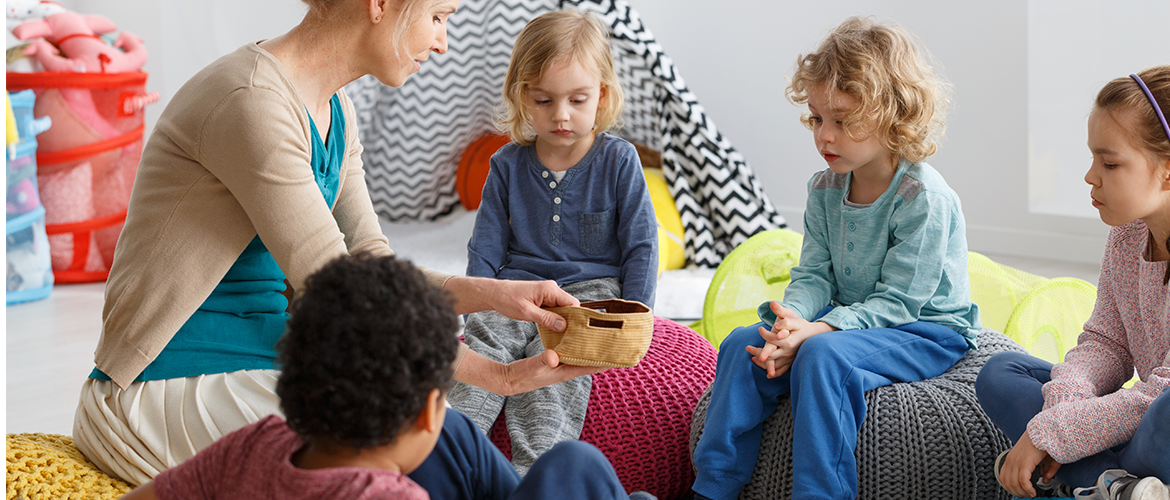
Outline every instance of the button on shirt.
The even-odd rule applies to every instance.
[[[657,280],[657,222],[636,150],[628,141],[601,132],[596,138],[588,153],[559,180],[540,161],[533,146],[506,145],[493,155],[473,233],[468,245],[468,275],[521,280],[555,280],[560,285],[606,277],[618,277],[622,284],[622,298],[641,302],[653,307]]]

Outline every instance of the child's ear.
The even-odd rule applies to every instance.
[[[1163,189],[1170,190],[1170,160],[1167,160],[1158,173],[1162,182]]]
[[[437,388],[431,390],[427,397],[427,403],[423,410],[419,415],[416,421],[416,427],[429,433],[437,433],[441,431],[446,411],[445,400],[443,393]]]
[[[608,91],[608,85],[602,84],[600,87],[599,94],[598,109],[604,106],[606,102]]]

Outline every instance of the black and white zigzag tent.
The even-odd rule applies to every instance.
[[[388,88],[367,75],[346,87],[357,109],[369,186],[376,211],[389,220],[430,219],[447,214],[459,204],[454,181],[457,161],[469,142],[494,130],[492,122],[515,38],[526,23],[539,14],[555,9],[574,8],[595,11],[610,27],[615,62],[627,98],[624,128],[616,134],[662,151],[664,173],[682,218],[687,265],[715,268],[729,251],[757,232],[785,226],[785,222],[768,199],[757,178],[740,153],[717,130],[657,42],[625,0],[463,0],[458,14],[450,18],[448,28],[449,53],[435,58],[400,88]]]

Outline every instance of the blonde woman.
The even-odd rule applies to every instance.
[[[300,24],[281,36],[245,45],[199,72],[174,95],[145,148],[106,290],[102,333],[95,355],[96,367],[83,386],[73,434],[81,451],[105,471],[136,485],[183,461],[224,435],[279,411],[275,344],[284,332],[288,297],[302,290],[305,278],[336,257],[358,253],[392,255],[372,207],[364,180],[353,106],[341,87],[368,73],[387,85],[398,86],[434,53],[446,53],[446,25],[459,0],[307,0],[310,9]],[[563,330],[564,319],[538,306],[577,304],[553,282],[521,282],[453,276],[426,269],[428,282],[449,292],[459,314],[494,308],[505,315]],[[516,394],[596,371],[590,368],[560,366],[552,351],[505,366],[460,348],[455,378],[501,394]]]

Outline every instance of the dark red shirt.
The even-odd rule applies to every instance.
[[[304,446],[304,442],[280,417],[272,415],[223,437],[190,459],[158,475],[154,481],[157,496],[162,500],[183,499],[259,499],[306,500],[346,499],[365,500],[382,499],[429,500],[429,495],[423,488],[401,473],[389,470],[357,467],[340,467],[308,470],[293,466],[291,456]]]

